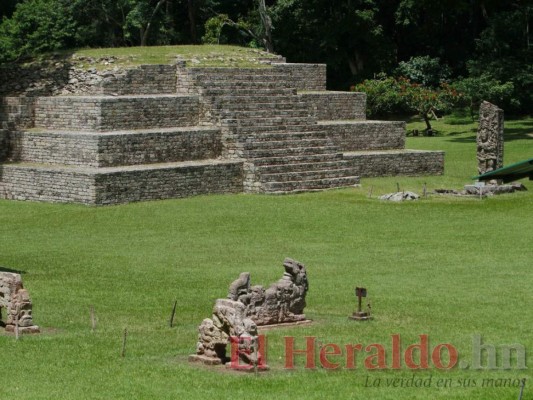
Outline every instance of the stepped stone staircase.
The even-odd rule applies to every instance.
[[[142,67],[128,71],[127,77],[104,82],[91,93],[71,96],[25,97],[3,97],[0,102],[0,120],[4,129],[0,130],[0,198],[93,204],[111,204],[213,193],[291,193],[357,185],[360,177],[405,174],[410,175],[443,173],[444,153],[405,150],[405,123],[399,122],[365,121],[365,94],[325,91],[325,65],[280,63],[253,69],[219,68],[187,68],[181,63],[173,66]]]

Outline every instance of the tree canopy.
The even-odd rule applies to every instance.
[[[329,83],[332,88],[343,89],[382,73],[397,77],[401,75],[425,86],[436,87],[444,80],[460,82],[466,79],[461,88],[475,88],[478,83],[486,89],[493,82],[505,88],[501,93],[513,92],[501,105],[517,112],[530,112],[533,101],[533,79],[531,25],[533,10],[533,0],[496,1],[491,0],[337,0],[191,0],[3,0],[0,4],[0,62],[19,60],[44,52],[81,47],[106,47],[173,44],[228,43],[265,48],[283,55],[291,62],[319,62],[328,64]]]

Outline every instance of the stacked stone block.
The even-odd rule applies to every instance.
[[[143,95],[141,96],[121,96],[117,97],[95,96],[63,96],[38,98],[35,107],[35,126],[48,129],[90,131],[99,131],[174,127],[179,126],[198,126],[198,111],[199,99],[195,96],[165,95]]]
[[[438,151],[432,151],[410,150],[401,149],[399,150],[350,152],[344,154],[345,158],[351,161],[351,165],[355,168],[362,177],[372,177],[395,176],[402,175],[406,176],[415,175],[439,175],[443,173],[444,157],[444,152]]]
[[[15,127],[22,128],[28,128],[33,126],[34,122],[34,107],[35,97],[22,97],[0,97],[0,129],[15,129]]]
[[[93,94],[132,95],[167,94],[176,94],[176,80],[175,75],[176,69],[175,65],[142,65],[137,68],[128,70],[117,76],[113,75],[104,79],[100,85],[92,91]]]
[[[33,162],[47,164],[96,167],[105,167],[175,162],[208,159],[215,159],[221,155],[221,149],[220,130],[215,127],[194,127],[187,127],[167,128],[133,131],[85,132],[67,131],[51,131],[47,130],[19,131],[12,132],[10,137],[11,147],[10,160],[18,162]]]

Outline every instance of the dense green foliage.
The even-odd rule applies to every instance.
[[[423,334],[429,335],[431,349],[439,343],[450,343],[459,350],[460,361],[471,362],[473,335],[480,334],[484,343],[496,346],[523,344],[531,364],[533,309],[531,258],[533,191],[484,199],[430,196],[419,201],[394,204],[377,201],[376,196],[396,190],[396,181],[402,189],[420,192],[425,182],[428,188],[460,188],[477,171],[475,156],[475,125],[468,117],[439,120],[436,127],[447,134],[436,138],[408,138],[408,148],[446,150],[445,175],[436,177],[403,177],[363,179],[362,187],[298,195],[276,196],[246,195],[209,196],[104,207],[0,201],[0,267],[20,271],[34,303],[34,321],[42,327],[44,333],[15,340],[14,336],[0,335],[3,369],[2,399],[224,399],[243,398],[278,399],[487,400],[518,399],[517,387],[482,387],[483,379],[527,378],[526,393],[533,378],[532,370],[479,370],[456,367],[449,371],[396,369],[366,371],[358,354],[356,370],[303,369],[303,356],[297,356],[295,371],[283,370],[284,336],[294,336],[297,350],[305,348],[304,336],[315,336],[321,344],[384,344],[390,364],[391,334],[401,334],[403,351]],[[306,312],[313,325],[266,330],[270,371],[259,376],[191,365],[186,357],[195,351],[198,324],[210,315],[215,299],[225,297],[229,283],[243,271],[250,271],[253,284],[267,285],[280,277],[286,255],[306,263],[310,284]],[[531,156],[533,119],[507,121],[505,159],[508,164]],[[368,288],[375,320],[359,324],[347,319],[357,305],[352,291],[356,285]],[[387,387],[386,380],[414,377],[434,378],[431,388]],[[175,299],[178,303],[174,328],[169,328],[169,318]],[[124,327],[128,329],[126,356],[120,357]],[[365,387],[366,378],[383,380],[380,387]],[[452,379],[453,387],[437,388],[438,379]],[[90,306],[96,310],[96,331],[91,331]],[[345,364],[345,357],[330,355],[328,359]],[[469,386],[459,384],[459,380],[469,380]],[[424,126],[417,122],[408,128]]]
[[[22,58],[46,51],[76,47],[106,47],[152,45],[212,43],[247,45],[272,48],[293,62],[322,62],[328,64],[329,82],[332,88],[343,89],[383,72],[389,75],[402,75],[425,86],[438,86],[441,80],[466,81],[458,86],[467,89],[469,98],[475,97],[476,87],[490,81],[500,88],[488,96],[492,99],[501,99],[499,104],[509,112],[529,113],[533,105],[533,69],[530,25],[533,13],[533,0],[518,0],[511,2],[487,0],[342,0],[333,2],[324,0],[77,0],[3,0],[0,5],[0,62]],[[420,71],[429,81],[420,82]]]
[[[410,114],[415,113],[421,117],[425,122],[427,132],[432,134],[431,118],[437,115],[451,111],[453,107],[463,102],[462,94],[454,88],[443,82],[437,87],[422,84],[403,77],[396,78],[383,75],[371,80],[366,80],[359,84],[352,87],[352,91],[363,92],[367,93],[367,115],[371,117],[380,117],[397,114]],[[420,80],[428,82],[424,77],[419,75]],[[407,68],[401,65],[400,67]]]

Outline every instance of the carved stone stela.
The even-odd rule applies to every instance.
[[[503,167],[504,131],[504,111],[489,102],[484,101],[481,105],[479,115],[480,121],[477,136],[477,150],[478,174],[480,175],[497,169]]]
[[[259,350],[257,327],[263,325],[270,325],[284,323],[296,323],[305,320],[304,309],[306,305],[305,298],[308,288],[308,281],[305,266],[297,261],[287,258],[284,261],[285,272],[279,280],[266,289],[259,285],[251,286],[249,272],[241,273],[238,279],[230,284],[228,298],[216,300],[212,317],[204,319],[198,329],[199,333],[196,354],[189,357],[189,361],[200,361],[206,364],[216,365],[225,363],[229,360],[226,355],[226,348],[232,339],[238,342],[239,350],[238,354],[239,360],[242,364],[251,366],[261,364],[262,355]]]
[[[5,325],[6,332],[14,332],[18,326],[19,333],[39,333],[39,327],[33,324],[32,309],[32,303],[28,291],[23,287],[21,275],[7,272],[0,272],[0,320],[2,317],[2,309],[5,309],[6,316]]]

